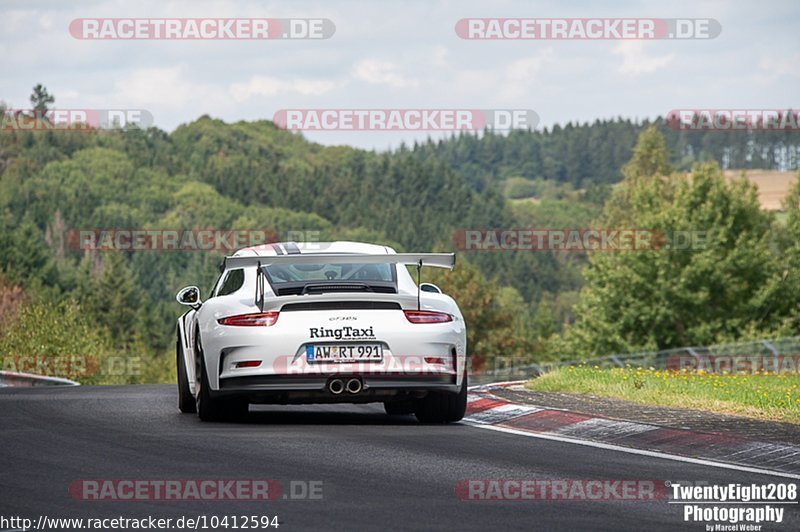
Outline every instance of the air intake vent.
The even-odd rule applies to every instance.
[[[372,288],[374,292],[379,293],[381,293],[396,294],[397,292],[396,288],[392,286],[373,286]]]
[[[327,292],[373,292],[368,286],[361,284],[353,284],[337,283],[335,284],[322,284],[306,285],[305,289],[305,293],[310,294],[319,294]]]
[[[294,295],[298,295],[302,294],[303,290],[303,286],[293,286],[295,287],[277,288],[276,291],[278,296]]]

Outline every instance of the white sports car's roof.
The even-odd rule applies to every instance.
[[[272,256],[298,254],[325,253],[333,254],[344,253],[373,254],[391,254],[395,253],[394,249],[384,246],[359,242],[341,241],[333,242],[306,242],[296,243],[292,242],[265,244],[241,249],[235,252],[233,256]]]

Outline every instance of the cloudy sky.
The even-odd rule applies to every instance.
[[[0,2],[2,75],[0,79],[0,100],[11,107],[26,108],[32,85],[41,82],[56,96],[56,107],[90,109],[147,109],[158,127],[169,131],[206,113],[227,121],[271,118],[277,110],[291,108],[420,108],[533,109],[540,117],[540,127],[612,117],[651,118],[679,108],[797,108],[800,82],[800,2],[769,0],[750,2],[721,0],[584,2],[516,1],[283,1],[172,1],[158,0],[74,1],[5,0]],[[455,22],[464,17],[629,17],[714,18],[723,26],[721,35],[713,40],[605,41],[471,41],[459,39],[454,29]],[[212,41],[93,41],[73,39],[68,28],[73,19],[92,17],[236,17],[327,18],[334,22],[337,32],[328,40]],[[325,144],[349,144],[367,148],[384,149],[427,137],[423,132],[308,132],[307,137]]]

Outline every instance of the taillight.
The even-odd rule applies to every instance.
[[[418,324],[433,323],[441,323],[453,321],[452,315],[442,312],[415,310],[405,310],[404,313],[409,322]]]
[[[275,324],[279,316],[279,312],[266,312],[262,313],[245,314],[226,317],[218,320],[218,324],[229,326],[271,326]]]

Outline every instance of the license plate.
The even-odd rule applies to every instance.
[[[306,350],[307,361],[310,363],[320,363],[331,362],[335,363],[350,362],[378,362],[382,361],[383,355],[383,346],[379,344],[349,344],[345,345],[307,345]]]

